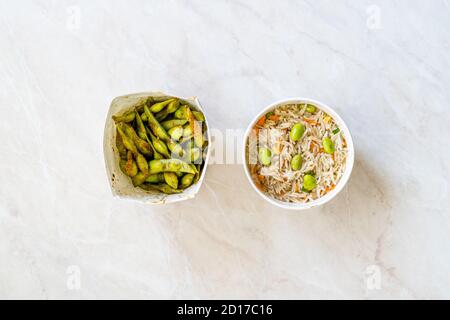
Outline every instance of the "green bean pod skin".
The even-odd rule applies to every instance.
[[[159,173],[157,174],[151,174],[146,178],[145,182],[148,183],[160,183],[165,182],[164,174],[163,173]]]
[[[196,173],[196,170],[193,168],[187,163],[181,160],[177,159],[165,159],[161,160],[153,160],[149,161],[149,173],[151,174],[163,172],[177,172],[192,173]]]
[[[124,159],[120,159],[119,166],[122,172],[128,176],[133,177],[138,173],[138,168],[135,162],[133,161],[132,160],[130,165],[128,165],[128,161]]]
[[[170,187],[171,187],[175,189],[179,188],[178,187],[178,179],[177,175],[173,172],[165,172],[163,173],[165,181]]]
[[[185,189],[185,188],[189,187],[193,183],[195,175],[196,174],[185,174],[181,179],[181,188]]]
[[[170,137],[166,131],[156,119],[146,106],[144,108],[146,114],[148,118],[148,125],[155,135],[161,139],[166,142],[170,140]]]
[[[168,130],[168,134],[170,135],[173,140],[178,141],[183,135],[184,130],[182,126],[176,126]]]
[[[187,105],[181,105],[175,112],[175,118],[180,119],[184,119],[188,120],[188,117],[186,111],[188,107]]]
[[[180,193],[183,191],[180,189],[174,189],[165,183],[157,184],[144,183],[144,184],[138,186],[147,191],[152,191],[150,190],[162,192],[166,194],[173,194]]]
[[[153,104],[149,109],[151,112],[155,113],[159,112],[171,102],[175,99],[169,99],[167,100]]]
[[[128,136],[128,137],[132,139],[135,145],[140,152],[145,155],[149,157],[153,155],[153,151],[150,144],[145,140],[140,138],[136,133],[136,132],[130,125],[126,124],[123,125],[124,131]]]
[[[138,153],[136,155],[136,162],[139,169],[141,171],[145,174],[147,175],[148,173],[148,163],[146,159],[142,154]]]
[[[182,126],[186,124],[187,122],[187,120],[185,119],[171,119],[173,120],[168,120],[164,121],[161,123],[162,127],[166,130],[170,130],[172,128],[176,126]]]
[[[148,176],[149,175],[142,173],[144,172],[139,172],[133,177],[132,178],[132,182],[134,187],[138,186],[144,183]]]
[[[127,150],[123,143],[121,136],[118,130],[116,128],[116,147],[118,150],[119,154],[121,158],[125,158],[127,155]]]
[[[121,137],[123,143],[126,149],[127,149],[134,153],[138,153],[137,148],[134,143],[132,139],[131,139],[126,135],[122,129],[122,126],[119,126],[118,124],[117,129]]]
[[[132,122],[135,118],[135,113],[133,112],[129,112],[121,116],[112,116],[113,120],[117,123],[122,122],[129,123],[127,122]]]
[[[174,99],[176,100],[170,102],[166,109],[167,109],[168,114],[176,112],[177,109],[179,108],[180,102],[178,99]]]

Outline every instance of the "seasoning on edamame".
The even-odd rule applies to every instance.
[[[141,102],[132,107],[127,111],[113,117],[116,127],[116,149],[120,158],[118,162],[120,170],[126,175],[130,177],[133,185],[149,191],[156,191],[168,194],[178,193],[198,181],[203,166],[202,155],[206,153],[207,144],[203,139],[204,129],[196,130],[199,123],[206,121],[202,112],[193,109],[187,104],[180,105],[181,100],[174,98],[156,102],[150,96],[145,103]],[[191,137],[184,137],[187,133]]]

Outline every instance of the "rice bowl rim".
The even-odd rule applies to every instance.
[[[328,202],[332,199],[342,190],[349,180],[354,164],[354,150],[353,139],[347,126],[340,116],[330,107],[322,102],[312,99],[301,97],[297,97],[293,98],[289,98],[277,101],[267,106],[253,118],[244,135],[243,146],[243,150],[242,154],[243,158],[244,170],[247,177],[254,190],[263,198],[270,203],[281,208],[293,210],[304,210],[320,206]],[[338,183],[334,189],[330,191],[325,195],[315,200],[305,203],[294,203],[286,202],[273,198],[261,191],[257,188],[252,177],[248,166],[246,153],[248,137],[259,119],[264,115],[280,106],[292,104],[303,104],[305,103],[313,104],[331,116],[336,123],[343,134],[347,144],[347,155],[344,172]]]

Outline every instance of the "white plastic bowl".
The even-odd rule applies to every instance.
[[[341,118],[332,108],[321,102],[306,98],[299,97],[281,100],[271,104],[262,110],[251,122],[244,135],[243,148],[243,160],[245,173],[253,188],[260,196],[273,205],[286,209],[297,210],[301,210],[308,209],[322,205],[328,202],[336,196],[344,187],[349,179],[353,168],[354,160],[354,147],[351,135],[349,129]],[[251,176],[247,162],[246,151],[247,141],[250,134],[256,123],[262,116],[280,106],[288,104],[302,104],[304,103],[309,103],[314,105],[321,109],[330,115],[338,125],[346,140],[348,153],[347,155],[346,166],[344,173],[335,188],[324,196],[316,200],[306,203],[294,203],[284,202],[271,197],[259,190],[256,186]]]

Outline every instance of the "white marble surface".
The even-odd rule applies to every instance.
[[[0,1],[0,174],[0,298],[440,298],[450,298],[449,138],[450,66],[450,1],[278,1],[168,1]],[[324,207],[304,212],[283,211],[263,202],[250,187],[239,164],[209,166],[204,184],[196,199],[163,207],[153,207],[112,198],[106,176],[102,151],[102,134],[108,105],[116,95],[158,89],[185,96],[198,95],[215,130],[244,129],[252,117],[266,104],[289,96],[308,96],[333,105],[346,121],[353,134],[356,148],[356,164],[349,184],[339,196]]]

